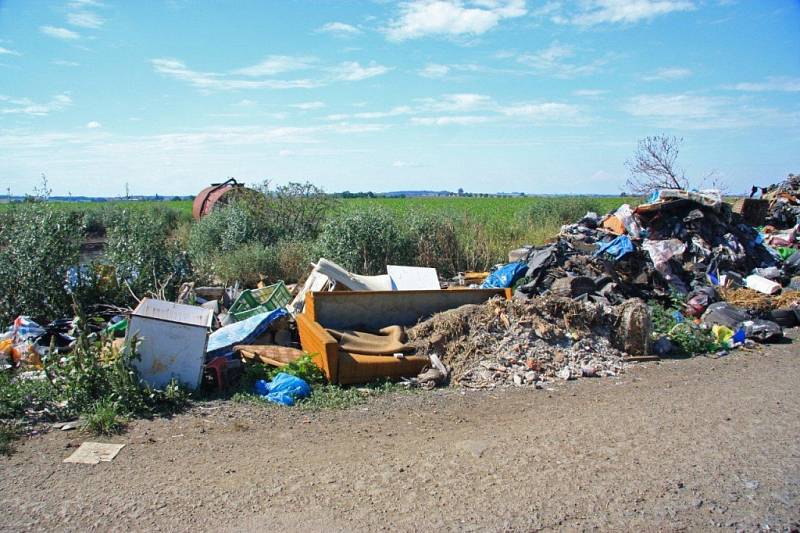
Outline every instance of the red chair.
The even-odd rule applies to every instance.
[[[217,357],[205,364],[205,369],[208,371],[213,372],[219,393],[223,393],[226,385],[226,381],[225,376],[227,372],[227,358],[223,357]]]

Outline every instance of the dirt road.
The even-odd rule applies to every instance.
[[[106,441],[127,443],[115,461],[94,466],[61,463],[82,439],[80,434],[55,431],[20,444],[12,458],[0,458],[0,527],[5,530],[359,530],[493,530],[578,529],[627,530],[788,529],[800,522],[800,350],[797,343],[751,352],[739,351],[721,359],[699,358],[636,367],[618,379],[585,379],[560,385],[551,391],[505,389],[487,393],[452,390],[388,395],[351,410],[315,412],[224,403],[206,404],[174,419],[136,422],[127,434]]]

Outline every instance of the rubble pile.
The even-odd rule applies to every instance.
[[[499,385],[530,386],[540,388],[548,382],[583,377],[616,376],[626,367],[624,349],[638,349],[644,354],[650,332],[647,310],[644,302],[634,301],[622,306],[610,306],[563,297],[548,296],[522,300],[517,299],[507,300],[496,298],[482,305],[467,305],[437,314],[408,330],[409,343],[415,345],[418,354],[437,355],[445,365],[451,369],[451,383],[470,388],[492,388]],[[638,313],[647,324],[628,319]]]

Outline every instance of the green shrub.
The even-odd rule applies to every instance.
[[[0,231],[0,323],[9,324],[17,315],[24,314],[41,323],[67,315],[70,311],[71,299],[65,289],[68,270],[78,264],[79,252],[82,239],[82,224],[79,216],[57,210],[47,203],[39,202],[20,206],[6,217]]]
[[[310,263],[316,259],[313,256],[314,241],[279,241],[275,246],[277,264],[276,269],[275,278],[283,280],[289,283],[295,282],[301,280],[308,272],[310,268]]]
[[[215,256],[212,261],[213,273],[219,281],[226,285],[231,285],[238,280],[244,287],[254,287],[263,275],[267,279],[278,270],[275,247],[262,245],[258,242],[244,245],[231,251]]]
[[[140,298],[152,294],[170,300],[174,299],[177,289],[191,274],[190,265],[184,253],[180,251],[169,236],[176,222],[168,217],[151,217],[139,212],[123,211],[115,217],[108,230],[108,240],[106,248],[107,259],[115,267],[118,283],[126,285]]]
[[[459,272],[465,265],[460,243],[459,232],[454,220],[443,215],[413,213],[407,218],[408,231],[413,242],[415,256],[412,265],[436,268],[440,275],[450,277]]]
[[[227,205],[219,208],[203,218],[192,227],[186,240],[188,253],[197,272],[210,279],[218,278],[225,282],[238,280],[249,285],[258,280],[259,273],[271,280],[280,279],[292,280],[304,275],[310,258],[309,245],[317,236],[324,220],[336,205],[336,201],[324,195],[321,190],[310,184],[291,183],[271,190],[266,182],[259,190],[243,194]],[[280,259],[267,265],[267,249],[274,249],[273,257],[277,255]],[[245,265],[247,260],[258,262],[258,268]],[[239,262],[237,267],[229,266],[230,261]]]
[[[346,269],[357,273],[370,275],[385,273],[386,264],[408,264],[413,260],[415,253],[415,241],[408,232],[401,229],[404,225],[399,217],[380,207],[374,208],[360,208],[342,213],[329,220],[323,228],[318,241],[317,255],[336,262]]]

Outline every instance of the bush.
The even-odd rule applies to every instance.
[[[213,262],[213,269],[216,279],[226,285],[231,285],[238,280],[245,287],[254,287],[262,277],[268,278],[278,270],[275,247],[265,246],[259,243],[252,243],[214,257]]]
[[[414,213],[409,217],[408,222],[410,237],[413,241],[415,257],[412,264],[419,266],[436,268],[440,275],[450,277],[458,273],[465,265],[464,259],[459,241],[459,232],[453,220],[442,215],[422,214]]]
[[[310,256],[309,245],[318,235],[324,219],[337,204],[318,188],[310,184],[291,183],[271,190],[268,181],[257,190],[241,195],[226,206],[216,209],[193,226],[188,234],[187,249],[196,271],[207,278],[229,283],[237,280],[248,285],[254,284],[260,273],[269,279],[297,279],[305,273]],[[273,249],[271,264],[267,257]]]
[[[106,251],[107,257],[116,270],[116,277],[120,284],[125,284],[140,298],[149,294],[172,300],[180,284],[190,276],[191,269],[185,254],[181,252],[170,238],[170,233],[176,222],[168,217],[151,217],[141,213],[123,211],[114,219],[109,228]]]
[[[277,263],[275,277],[283,280],[289,283],[301,280],[308,272],[310,267],[310,263],[314,260],[313,253],[314,241],[279,241],[275,247]]]
[[[46,203],[36,203],[22,205],[6,217],[0,231],[0,322],[8,325],[18,314],[26,314],[41,323],[70,314],[71,299],[65,289],[68,270],[78,264],[80,247],[82,239],[82,224],[79,216],[58,210]]]
[[[415,253],[415,242],[408,232],[401,230],[402,225],[399,219],[383,208],[361,208],[339,214],[327,222],[323,228],[318,241],[317,255],[339,263],[342,267],[357,273],[371,275],[384,273],[386,264],[408,264],[413,260]]]

